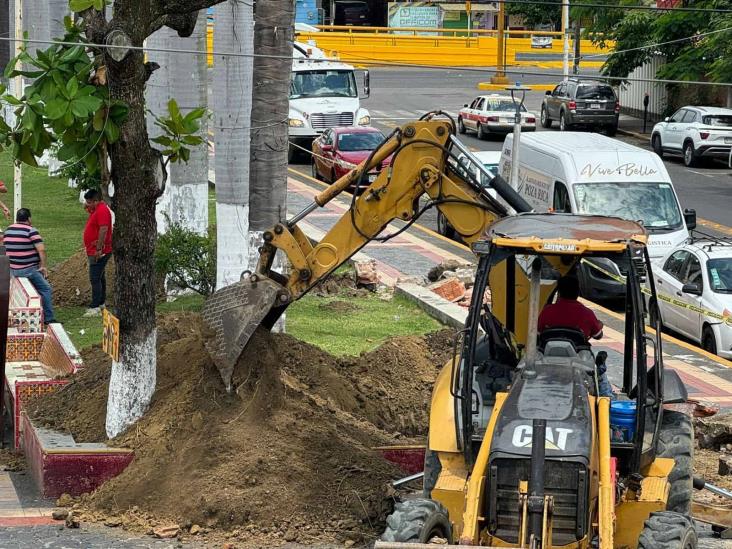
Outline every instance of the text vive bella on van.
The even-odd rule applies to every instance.
[[[652,176],[658,173],[655,169],[643,165],[639,165],[633,162],[629,162],[613,167],[609,167],[598,164],[594,164],[589,163],[581,170],[580,174],[589,177],[593,177],[596,175],[602,176],[617,175],[629,177],[637,177],[635,176],[645,177]]]

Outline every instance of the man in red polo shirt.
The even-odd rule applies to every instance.
[[[83,233],[83,239],[88,259],[89,275],[92,291],[92,301],[84,316],[97,316],[101,314],[101,309],[105,307],[106,293],[106,283],[105,270],[112,251],[112,214],[98,190],[90,190],[85,193],[85,208],[90,214]]]

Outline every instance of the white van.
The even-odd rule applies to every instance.
[[[309,151],[313,140],[326,129],[339,126],[369,126],[371,122],[369,111],[361,107],[360,100],[369,97],[369,71],[364,72],[363,95],[359,96],[354,67],[328,56],[320,49],[313,45],[295,42],[294,47],[293,73],[289,101],[289,139],[295,146],[289,145],[289,160],[303,152],[297,147],[303,147]]]
[[[537,132],[520,136],[518,183],[515,190],[538,211],[552,211],[615,216],[643,222],[649,233],[649,254],[652,260],[660,260],[670,250],[689,238],[689,230],[695,227],[695,211],[689,210],[683,212],[671,180],[661,159],[654,153],[600,134],[573,132]],[[579,273],[583,296],[590,298],[607,298],[623,295],[623,287],[596,270],[584,269]],[[498,172],[510,182],[513,135],[509,134],[505,139]],[[623,267],[609,261],[602,261],[604,267],[615,274],[622,274]]]

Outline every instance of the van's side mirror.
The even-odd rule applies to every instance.
[[[546,90],[545,93],[546,96],[551,96],[552,94],[552,92],[550,90]]]
[[[684,218],[687,229],[690,231],[695,229],[697,225],[697,217],[695,209],[684,209]]]
[[[670,117],[666,117],[664,120],[664,122],[669,123],[674,121],[670,118]]]
[[[364,73],[364,98],[368,98],[370,95],[370,74],[368,70],[367,69]]]
[[[695,295],[699,296],[702,295],[702,291],[698,284],[694,284],[688,283],[690,284],[684,284],[682,288],[682,292],[688,294]]]
[[[468,108],[468,104],[464,104],[464,108]]]

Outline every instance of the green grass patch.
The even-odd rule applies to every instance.
[[[373,294],[357,298],[341,296],[322,297],[306,296],[293,304],[287,309],[286,324],[288,334],[322,348],[335,355],[355,355],[374,349],[390,337],[402,335],[420,335],[441,329],[441,325],[411,302],[398,295],[386,302]],[[55,312],[78,350],[101,342],[102,330],[102,317],[84,317],[85,307],[61,307]],[[173,301],[158,304],[157,312],[200,311],[203,304],[203,297],[195,294],[180,297]]]
[[[22,171],[22,206],[31,209],[33,223],[45,241],[49,264],[51,266],[66,259],[82,247],[82,233],[88,215],[78,200],[79,191],[68,187],[66,179],[48,176],[47,168],[32,168],[23,164]],[[12,212],[14,187],[13,180],[13,165],[9,152],[1,152],[0,157],[0,179],[5,182],[8,192],[0,198]],[[3,229],[10,223],[1,216]]]

